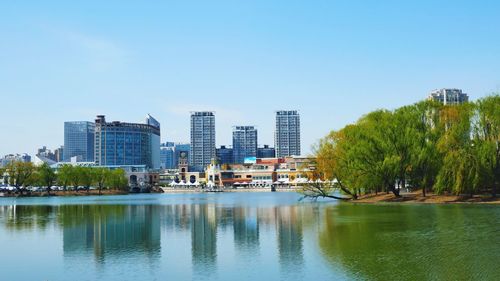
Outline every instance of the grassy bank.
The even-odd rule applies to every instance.
[[[348,201],[354,203],[366,203],[370,204],[381,203],[413,203],[436,204],[454,204],[458,203],[481,204],[500,204],[500,198],[498,197],[494,198],[489,195],[460,196],[452,195],[439,195],[430,193],[423,197],[421,191],[415,191],[413,192],[401,194],[401,197],[395,197],[392,193],[388,194],[384,193],[363,195],[358,200]]]

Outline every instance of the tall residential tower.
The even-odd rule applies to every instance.
[[[469,98],[467,94],[463,93],[461,89],[438,89],[440,90],[435,90],[431,92],[428,98],[430,100],[438,101],[444,105],[454,105],[461,104],[467,102],[468,102]]]
[[[275,141],[276,157],[284,157],[293,155],[298,156],[301,154],[300,127],[300,116],[297,110],[287,111],[282,110],[276,112],[276,120]]]
[[[190,134],[191,146],[189,160],[190,165],[194,171],[203,171],[205,167],[211,163],[212,159],[216,159],[215,126],[215,116],[214,112],[205,111],[201,112],[191,112],[191,130]]]
[[[235,126],[233,129],[233,159],[234,163],[238,163],[239,164],[244,163],[245,158],[250,157],[257,157],[257,131],[254,126]]]

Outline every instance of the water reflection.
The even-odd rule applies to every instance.
[[[0,234],[5,233],[16,239],[17,234],[55,232],[60,243],[64,265],[81,274],[91,271],[105,279],[118,280],[127,279],[127,275],[113,277],[114,271],[119,270],[147,279],[172,279],[164,277],[171,272],[173,279],[192,279],[254,280],[260,276],[270,279],[302,280],[307,279],[433,280],[500,279],[497,263],[500,250],[500,209],[495,207],[465,206],[375,206],[343,204],[338,205],[306,203],[290,200],[287,204],[245,205],[231,205],[214,202],[200,202],[161,204],[102,205],[98,204],[68,205],[14,205],[0,206]],[[75,268],[70,265],[91,263],[96,267]],[[93,280],[92,275],[88,278],[75,278]]]
[[[238,251],[243,257],[247,257],[252,254],[259,252],[259,219],[258,214],[256,209],[248,208],[236,208],[232,209],[229,209],[230,213],[233,213],[234,223],[233,221],[234,241],[235,246]]]
[[[117,257],[126,257],[132,254],[137,255],[142,255],[150,259],[158,259],[161,247],[161,235],[160,228],[159,211],[158,207],[149,205],[139,206],[134,205],[130,206],[119,205],[115,206],[105,205],[81,205],[81,206],[69,205],[58,207],[58,219],[62,226],[63,232],[63,248],[65,256],[73,256],[87,255],[92,252],[97,262],[104,262],[106,255]]]
[[[295,268],[299,271],[303,263],[303,251],[302,220],[297,207],[293,206],[289,207],[276,208],[276,221],[278,237],[277,236],[278,244],[280,265],[282,266],[285,273],[288,268]]]
[[[217,230],[216,209],[214,205],[192,205],[191,209],[192,211],[191,227],[192,261],[193,272],[196,277],[210,277],[215,272],[217,259]]]
[[[321,251],[332,264],[343,267],[353,278],[376,280],[499,280],[500,273],[497,269],[498,254],[500,250],[500,239],[498,235],[500,219],[499,208],[475,206],[363,206],[341,205],[334,208],[325,209],[323,219],[323,228],[319,235],[319,243]]]

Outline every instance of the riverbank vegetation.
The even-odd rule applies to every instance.
[[[125,173],[122,169],[111,170],[103,167],[89,167],[66,165],[61,166],[56,172],[47,164],[36,166],[29,162],[11,162],[0,171],[0,175],[4,175],[8,183],[15,188],[14,192],[22,195],[31,193],[35,187],[47,192],[47,195],[51,195],[55,191],[61,191],[64,193],[78,193],[81,189],[91,194],[91,189],[95,189],[99,195],[105,190],[123,191],[128,190],[128,182]]]
[[[325,197],[325,195],[340,194],[347,199],[356,199],[363,194],[377,194],[381,192],[391,193],[396,197],[401,197],[401,190],[412,190],[421,189],[422,197],[426,197],[428,191],[440,195],[446,194],[472,197],[476,194],[489,194],[496,198],[500,183],[500,95],[496,94],[472,102],[448,107],[432,101],[425,101],[393,110],[378,110],[365,115],[355,123],[329,134],[319,141],[315,149],[315,155],[317,159],[317,174],[328,181],[307,188],[302,192],[309,197]]]

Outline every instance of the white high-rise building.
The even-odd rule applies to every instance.
[[[301,153],[300,114],[295,110],[290,111],[277,111],[276,114],[275,146],[276,152],[276,157],[283,157],[295,155],[295,156],[299,156]]]
[[[191,112],[191,147],[189,159],[190,166],[196,171],[203,171],[206,166],[210,164],[212,160],[216,158],[215,127],[215,116],[214,112],[205,111],[201,112]]]
[[[445,88],[441,89],[433,90],[429,95],[428,99],[431,100],[437,101],[443,104],[444,105],[454,105],[461,104],[467,102],[468,102],[469,98],[467,94],[463,93],[461,89],[448,89]]]

